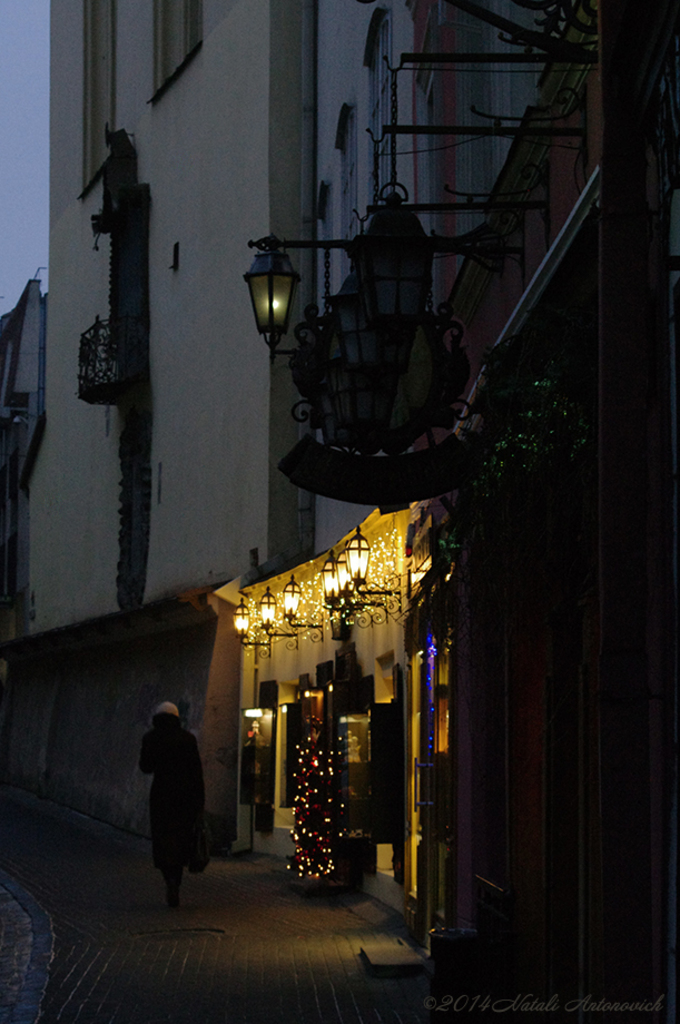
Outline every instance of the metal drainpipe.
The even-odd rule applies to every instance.
[[[674,669],[673,760],[669,767],[670,805],[667,818],[668,838],[668,871],[666,901],[667,924],[666,953],[667,989],[666,994],[666,1021],[676,1020],[677,1008],[678,874],[678,782],[679,776],[678,753],[678,723],[680,664],[680,639],[676,628],[674,641],[675,647]],[[678,400],[678,386],[680,375],[675,346],[669,345],[671,367],[670,418],[674,428],[671,435],[673,479],[673,581],[676,609],[680,600],[680,539],[678,525],[679,521],[680,499],[678,488],[678,473],[680,465],[680,412]],[[680,190],[673,191],[670,207],[671,237],[669,243],[669,256],[680,255],[680,231],[675,226],[680,224]],[[675,309],[674,290],[680,277],[676,272],[671,272],[669,279],[668,302],[669,312],[668,332],[671,339],[676,333],[678,328],[676,321],[679,312]]]
[[[313,240],[317,239],[317,154],[318,108],[317,80],[318,66],[318,0],[303,0],[302,23],[302,131],[301,180],[302,238]],[[315,495],[308,491],[298,490],[298,516],[300,545],[303,550],[314,547],[315,531]],[[301,250],[300,259],[302,309],[317,299],[317,258],[314,250]],[[309,427],[302,423],[299,434],[309,433]]]

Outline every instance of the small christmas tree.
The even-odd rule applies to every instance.
[[[292,859],[300,877],[330,875],[334,869],[332,844],[333,834],[333,771],[332,760],[323,749],[319,741],[319,734],[312,728],[312,735],[299,748],[298,768],[296,773],[297,789],[294,805],[295,826],[291,833],[297,851]]]

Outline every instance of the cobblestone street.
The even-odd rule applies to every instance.
[[[305,898],[281,860],[255,855],[214,859],[204,874],[184,878],[181,908],[172,910],[165,905],[163,880],[151,863],[149,842],[11,788],[0,787],[0,962],[0,1024],[30,1024],[42,995],[40,1021],[46,1024],[212,1024],[271,1024],[275,1021],[302,1024],[417,1024],[429,1018],[423,1002],[430,993],[427,955],[412,944],[399,915],[390,908],[360,893]],[[420,954],[423,969],[406,976],[375,977],[361,953],[362,947],[378,941],[404,945]]]

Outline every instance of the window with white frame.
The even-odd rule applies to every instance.
[[[83,181],[86,186],[97,173],[108,156],[106,137],[106,127],[112,130],[115,125],[115,94],[116,0],[84,0],[84,64]]]
[[[202,40],[203,24],[203,0],[154,0],[154,32],[155,44],[154,83],[156,89],[160,88],[174,73]]]

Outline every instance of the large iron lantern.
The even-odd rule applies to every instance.
[[[382,361],[382,356],[379,336],[376,330],[368,326],[364,309],[359,297],[356,274],[352,271],[345,280],[339,292],[331,300],[343,362],[347,369],[353,370],[379,366]]]
[[[347,370],[341,358],[329,359],[326,370],[326,384],[332,420],[332,433],[334,440],[327,438],[327,443],[339,443],[347,447],[367,452],[379,451],[381,434],[389,427],[397,385],[397,374],[387,368],[378,373],[371,373]]]
[[[426,312],[432,277],[433,245],[415,214],[402,208],[402,198],[395,190],[386,195],[384,207],[373,214],[366,232],[353,240],[351,251],[357,277],[358,292],[363,302],[368,325],[402,327],[407,324],[415,324]]]
[[[287,254],[276,250],[260,252],[254,257],[250,270],[243,276],[248,285],[258,331],[264,335],[272,354],[282,335],[286,333],[299,276],[292,266],[290,259]]]

